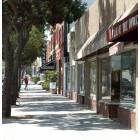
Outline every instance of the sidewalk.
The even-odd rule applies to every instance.
[[[20,97],[20,104],[12,107],[12,119],[4,119],[2,129],[3,127],[3,140],[15,140],[22,139],[26,140],[30,139],[37,140],[43,138],[43,140],[48,138],[55,139],[71,139],[84,140],[97,138],[103,136],[103,138],[116,138],[119,136],[124,136],[130,139],[136,137],[137,137],[133,130],[129,130],[120,124],[116,122],[106,118],[104,118],[100,115],[98,115],[94,112],[86,108],[82,105],[80,105],[72,101],[67,98],[60,95],[53,95],[41,89],[40,85],[30,85],[28,91],[21,90]]]

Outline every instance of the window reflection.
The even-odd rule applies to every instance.
[[[109,61],[106,57],[106,59],[101,60],[101,92],[102,96],[101,94],[102,98],[103,99],[110,99],[110,93],[109,88],[110,84],[109,79]]]
[[[90,93],[92,94],[96,94],[97,88],[96,90],[97,86],[96,88],[97,81],[96,76],[97,75],[96,72],[96,62],[94,61],[95,62],[91,62],[90,67],[91,65],[90,70],[90,79],[91,83],[90,88]]]
[[[131,52],[129,52],[122,54],[122,65],[121,63],[122,67],[121,80],[120,86],[121,92],[121,102],[127,103],[132,102],[130,103],[134,103],[135,99],[135,63],[136,65],[135,58],[135,51]]]

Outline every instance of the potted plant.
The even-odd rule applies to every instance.
[[[50,92],[54,94],[55,93],[56,94],[57,93],[57,89],[58,77],[58,72],[54,71],[47,71],[45,75],[45,83],[47,86],[47,90],[49,87]]]

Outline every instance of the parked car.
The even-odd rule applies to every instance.
[[[38,81],[37,83],[38,85],[42,85],[45,81]]]

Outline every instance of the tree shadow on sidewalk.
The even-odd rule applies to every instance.
[[[123,130],[127,130],[127,128],[119,123],[114,121],[107,118],[103,118],[101,115],[97,115],[96,113],[92,111],[87,109],[84,105],[79,104],[72,101],[67,98],[60,95],[53,95],[43,92],[42,94],[42,90],[32,90],[28,93],[21,93],[20,97],[20,105],[16,106],[12,106],[13,116],[10,118],[2,119],[3,125],[12,124],[17,124],[34,125],[40,127],[48,127],[52,129],[63,130],[72,130],[81,131],[96,130],[111,129],[115,129],[115,130],[119,129]]]
[[[9,119],[3,121],[3,124],[10,123],[14,123],[36,125],[39,127],[52,127],[50,128],[57,130],[55,129],[62,130],[73,130],[80,131],[97,130],[109,129],[122,130],[129,130],[124,126],[123,126],[119,123],[112,120],[106,118],[102,118],[101,116],[94,113],[77,113],[73,114],[56,114],[38,115],[33,115],[32,118],[30,114],[31,119],[25,116],[25,118],[19,118],[21,117],[14,119]]]
[[[16,107],[16,106],[12,109],[18,109],[16,110],[23,113],[26,115],[17,117],[18,116],[13,116],[13,118],[7,119],[3,119],[3,124],[16,123],[20,124],[35,125],[39,127],[51,127],[52,129],[63,130],[68,130],[83,131],[94,130],[113,129],[118,130],[116,129],[127,130],[127,128],[119,123],[114,121],[107,118],[104,118],[100,115],[98,115],[94,112],[90,110],[86,110],[88,109],[82,105],[75,103],[67,98],[55,95],[50,95],[52,96],[42,97],[26,98],[22,97],[21,103],[23,103],[23,105]]]

